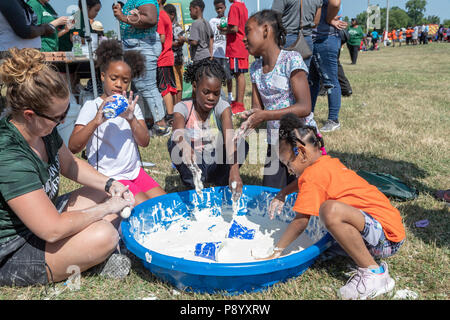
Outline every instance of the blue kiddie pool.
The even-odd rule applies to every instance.
[[[259,291],[275,284],[300,275],[307,270],[321,253],[331,246],[331,237],[321,223],[318,217],[312,217],[305,232],[311,240],[313,244],[301,251],[284,256],[276,259],[241,263],[222,263],[211,261],[200,262],[172,256],[150,250],[140,244],[139,240],[145,235],[161,228],[167,228],[173,222],[183,218],[189,218],[194,208],[213,208],[214,214],[219,215],[230,209],[232,204],[231,193],[228,187],[216,187],[203,190],[202,199],[192,190],[169,194],[148,200],[134,208],[129,218],[123,221],[121,225],[124,241],[129,251],[138,257],[149,271],[157,277],[170,283],[180,290],[192,291],[202,293],[219,293],[236,294]],[[243,189],[238,215],[245,215],[249,218],[253,215],[257,215],[261,218],[269,219],[268,212],[269,204],[279,190],[267,187],[246,185]],[[294,218],[295,214],[292,209],[297,195],[292,193],[286,200],[284,208],[281,214],[275,218],[284,221],[287,225]]]

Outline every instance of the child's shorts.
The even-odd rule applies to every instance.
[[[360,210],[365,218],[365,225],[363,230],[361,234],[368,250],[374,258],[386,258],[391,256],[395,254],[399,249],[404,242],[404,239],[399,242],[393,242],[387,239],[385,235],[382,227],[380,223],[375,219],[364,211]],[[345,251],[341,248],[336,241],[332,247],[332,251],[338,254],[343,255],[347,255]]]
[[[147,174],[143,168],[140,168],[139,174],[138,175],[135,179],[131,180],[119,180],[123,185],[128,186],[129,186],[129,190],[135,197],[138,193],[142,192],[146,192],[156,187],[159,187],[159,184],[152,178]]]
[[[182,65],[174,65],[173,68],[175,78],[175,82],[177,91],[182,91],[183,85],[183,80],[184,66]]]
[[[248,57],[246,58],[229,58],[230,69],[233,74],[240,73],[247,73],[249,68],[249,62]]]
[[[226,80],[232,80],[233,78],[232,73],[231,75],[230,64],[228,58],[213,58],[216,60],[220,63],[224,70],[225,74]],[[248,66],[247,67],[248,69]]]
[[[172,94],[176,94],[177,92],[174,73],[173,66],[160,66],[162,67],[157,67],[157,82],[159,91],[163,97],[168,94],[170,93]]]

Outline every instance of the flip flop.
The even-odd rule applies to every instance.
[[[438,190],[435,192],[435,196],[438,200],[445,201],[445,202],[450,203],[450,189],[446,189],[448,190]]]

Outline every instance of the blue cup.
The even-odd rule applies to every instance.
[[[228,235],[228,238],[232,238],[245,239],[251,240],[254,238],[255,234],[255,229],[250,229],[240,224],[234,220],[233,221],[232,226],[230,227]]]
[[[194,251],[195,256],[197,256],[209,259],[215,261],[217,261],[217,253],[221,242],[205,242],[201,243],[197,243],[195,246],[195,253]]]

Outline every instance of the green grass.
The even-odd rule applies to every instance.
[[[342,53],[341,61],[353,88],[353,96],[343,99],[340,117],[342,129],[324,136],[326,147],[330,154],[341,159],[347,166],[354,170],[362,169],[393,174],[420,191],[419,197],[413,201],[392,203],[401,211],[408,239],[397,254],[387,259],[391,275],[396,281],[395,290],[408,289],[417,292],[420,299],[449,299],[449,245],[450,241],[449,208],[443,203],[435,200],[432,195],[436,189],[450,189],[450,145],[449,141],[450,97],[450,44],[432,44],[427,46],[392,48],[383,48],[378,52],[361,52],[357,65],[351,65],[346,48]],[[122,281],[105,279],[83,272],[80,291],[70,291],[62,283],[56,284],[57,294],[43,286],[24,288],[0,288],[0,299],[141,299],[151,296],[166,299],[337,299],[336,291],[346,282],[351,259],[337,258],[323,262],[317,262],[302,275],[262,292],[236,296],[197,294],[182,292],[176,293],[171,285],[160,281],[143,268],[138,260],[133,258],[131,274]],[[178,176],[172,169],[166,147],[167,138],[153,138],[149,147],[141,150],[144,160],[158,164],[151,174],[168,193],[184,189]],[[240,170],[245,184],[261,184],[262,177],[259,165],[246,164]],[[316,120],[320,126],[326,120],[328,110],[326,98],[320,96],[315,114]],[[78,186],[62,178],[61,193],[74,190]],[[427,228],[416,228],[414,222],[427,218],[431,222]],[[248,82],[245,100],[247,109],[250,105],[250,83]]]

